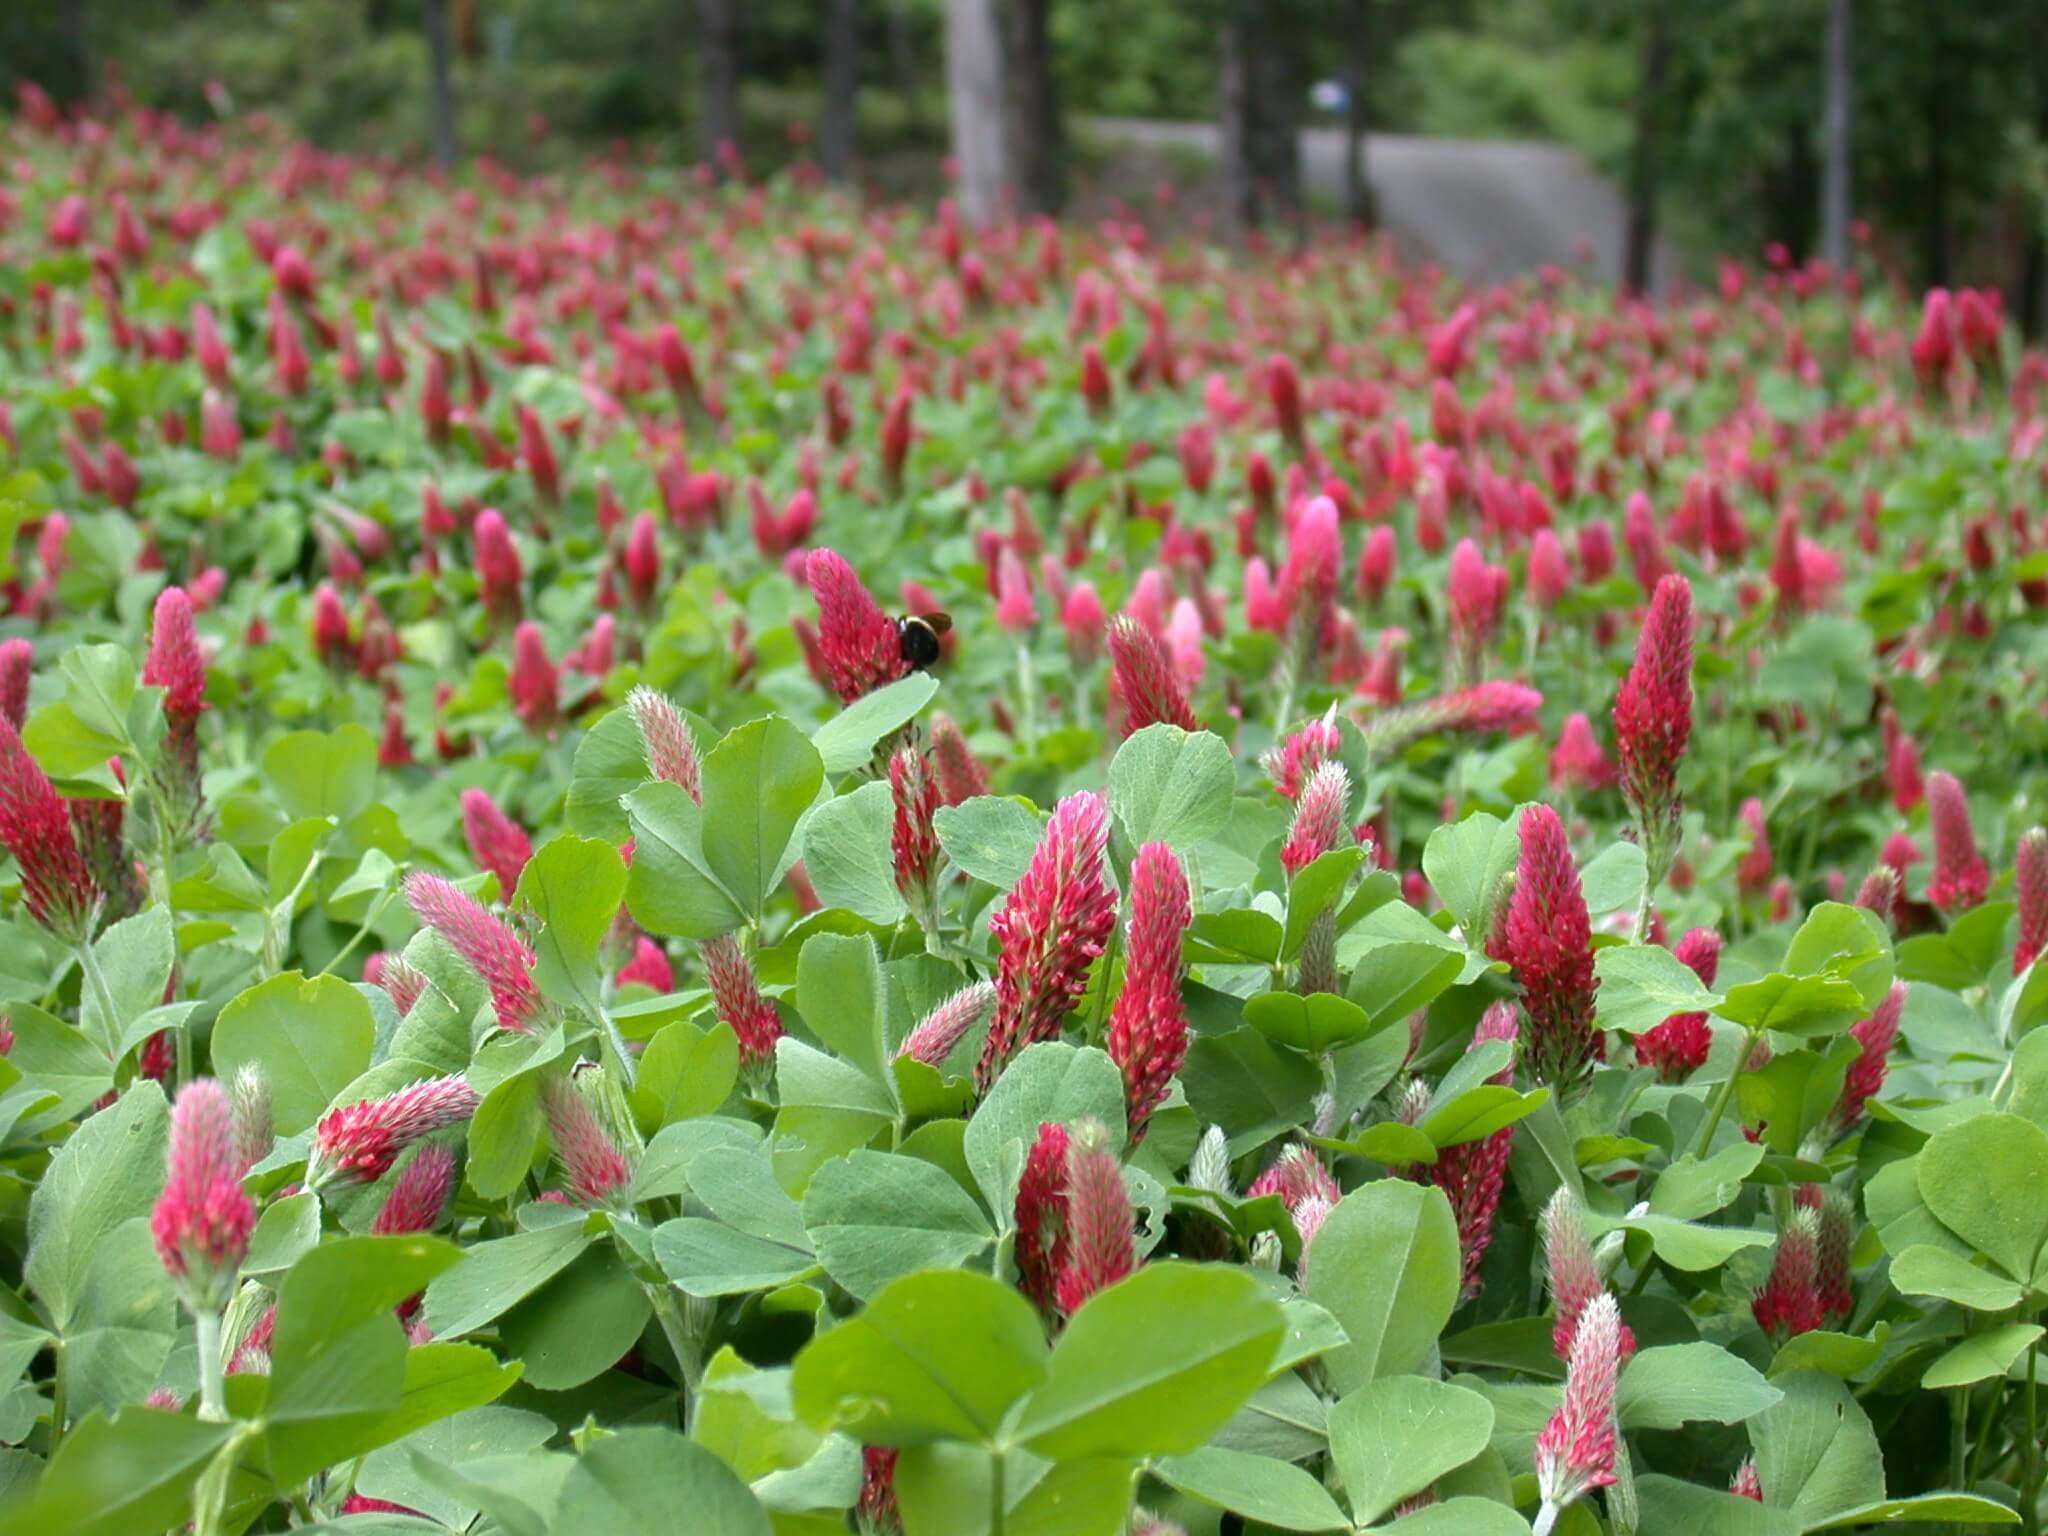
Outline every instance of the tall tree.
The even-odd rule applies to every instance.
[[[1657,106],[1668,64],[1669,40],[1665,12],[1666,0],[1644,0],[1640,64],[1634,118],[1634,139],[1630,172],[1622,279],[1626,290],[1639,294],[1649,291],[1656,232],[1657,160],[1655,141]]]
[[[1260,222],[1260,192],[1257,159],[1257,128],[1256,41],[1254,31],[1238,6],[1229,5],[1218,28],[1218,89],[1225,226],[1240,238],[1249,234]]]
[[[824,53],[824,100],[819,133],[819,161],[826,175],[841,180],[849,174],[855,144],[860,28],[860,0],[829,0]]]
[[[431,152],[435,163],[445,168],[452,166],[456,157],[455,111],[452,82],[451,33],[447,0],[423,0],[423,22],[428,48],[429,72],[429,125]]]
[[[1346,132],[1344,178],[1347,217],[1356,224],[1370,229],[1376,218],[1372,189],[1366,167],[1366,142],[1368,130],[1368,92],[1370,84],[1372,0],[1350,0],[1348,21],[1351,35],[1343,57],[1342,82],[1345,94]]]
[[[1020,206],[1025,212],[1054,213],[1064,203],[1065,163],[1063,131],[1054,75],[1050,27],[1051,0],[1002,0],[1009,138]]]
[[[697,0],[699,29],[698,48],[703,98],[701,118],[705,158],[715,166],[719,164],[721,145],[738,143],[740,128],[738,97],[739,74],[735,0]]]
[[[884,0],[888,53],[897,91],[903,97],[906,130],[912,138],[920,137],[925,127],[922,84],[917,67],[908,8],[911,0]]]
[[[1950,95],[1954,85],[1943,69],[1927,69],[1922,103],[1926,172],[1921,223],[1923,282],[1927,287],[1949,285],[1950,239],[1950,144]],[[1944,0],[1921,0],[1921,22],[1928,59],[1944,59]]]
[[[1821,221],[1821,252],[1825,260],[1839,268],[1848,263],[1853,161],[1852,137],[1854,112],[1853,0],[1828,0],[1827,30],[1824,59],[1823,162]]]
[[[997,0],[946,0],[946,70],[952,149],[956,165],[958,206],[969,226],[980,227],[993,222],[1000,212],[1006,188],[1012,185],[1005,107],[1003,40]]]

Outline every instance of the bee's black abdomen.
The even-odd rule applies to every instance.
[[[927,669],[940,659],[941,649],[937,631],[921,616],[898,618],[897,625],[900,655],[905,663],[914,669]]]

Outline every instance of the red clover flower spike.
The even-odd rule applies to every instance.
[[[486,984],[500,1026],[518,1033],[529,1033],[542,1012],[542,1000],[530,976],[536,956],[491,914],[444,877],[417,871],[405,883],[406,898],[422,922],[439,934]]]
[[[1530,1067],[1537,1081],[1561,1089],[1574,1084],[1591,1062],[1599,1042],[1594,1017],[1595,978],[1588,911],[1562,824],[1552,808],[1538,803],[1524,811],[1520,826],[1520,854],[1505,920],[1488,949],[1497,958],[1506,960],[1522,989]]]
[[[1692,722],[1692,665],[1693,619],[1690,587],[1684,576],[1668,575],[1659,580],[1639,639],[1635,659],[1617,694],[1613,714],[1623,794],[1634,815],[1652,890],[1666,876],[1676,851],[1682,810],[1677,775],[1688,746]]]
[[[850,703],[906,674],[907,668],[895,622],[881,610],[846,560],[830,549],[811,550],[804,571],[819,608],[818,646],[833,689],[844,703]]]
[[[181,1090],[172,1109],[166,1159],[166,1181],[149,1223],[158,1255],[193,1313],[218,1314],[231,1293],[256,1217],[253,1203],[241,1187],[229,1099],[217,1081],[199,1078]]]
[[[1603,1291],[1587,1305],[1573,1340],[1562,1403],[1535,1440],[1534,1463],[1542,1505],[1534,1526],[1535,1536],[1548,1536],[1563,1510],[1587,1494],[1615,1482],[1616,1438],[1614,1399],[1622,1360],[1620,1311],[1614,1298]]]
[[[1181,939],[1192,918],[1188,881],[1177,857],[1166,843],[1147,843],[1138,849],[1131,869],[1124,980],[1108,1019],[1107,1051],[1124,1076],[1127,1118],[1133,1142],[1141,1135],[1146,1118],[1166,1098],[1170,1079],[1180,1069],[1187,1051],[1187,1018],[1181,995]]]

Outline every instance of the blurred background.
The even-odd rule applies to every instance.
[[[1166,232],[1289,240],[1317,219],[1364,221],[1423,256],[1480,279],[1562,261],[1644,287],[1712,275],[1715,256],[1845,259],[1860,248],[1915,285],[1995,285],[2032,335],[2043,332],[2048,206],[2048,3],[2038,0],[35,0],[0,6],[0,79],[36,81],[62,104],[111,88],[193,118],[259,109],[321,146],[407,158],[489,158],[520,170],[563,165],[597,151],[719,166],[718,143],[730,140],[750,175],[803,159],[884,196],[956,195],[970,221],[1010,210],[1140,218]]]

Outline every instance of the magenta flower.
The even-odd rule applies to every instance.
[[[1754,897],[1768,888],[1773,870],[1774,854],[1768,835],[1764,808],[1760,799],[1752,796],[1743,802],[1738,811],[1738,817],[1747,836],[1748,846],[1737,865],[1736,874],[1738,892],[1747,897]]]
[[[1647,860],[1652,889],[1668,872],[1676,847],[1682,810],[1677,777],[1689,743],[1693,700],[1691,681],[1693,620],[1690,588],[1684,577],[1673,575],[1658,581],[1630,670],[1617,692],[1612,716],[1616,734],[1620,785],[1635,820]]]
[[[1126,1277],[1137,1266],[1132,1236],[1132,1214],[1116,1157],[1108,1150],[1108,1131],[1097,1121],[1082,1121],[1068,1139],[1066,1166],[1066,1261],[1057,1278],[1055,1299],[1061,1315],[1070,1316],[1092,1295]]]
[[[1341,1200],[1343,1193],[1327,1169],[1311,1149],[1299,1143],[1290,1143],[1281,1153],[1274,1164],[1259,1175],[1245,1193],[1247,1200],[1276,1194],[1290,1213],[1297,1211],[1307,1200],[1316,1199],[1333,1206]]]
[[[365,965],[364,981],[383,989],[391,999],[399,1016],[405,1017],[430,984],[425,975],[398,956],[371,956],[378,964],[374,976],[369,961]]]
[[[1301,655],[1311,656],[1321,647],[1329,625],[1342,568],[1342,551],[1337,506],[1328,496],[1316,496],[1304,506],[1289,531],[1286,558],[1277,577],[1277,599],[1295,627]]]
[[[159,1257],[192,1312],[217,1313],[229,1298],[256,1219],[255,1207],[240,1185],[229,1101],[217,1080],[199,1078],[180,1091],[171,1113],[165,1185],[152,1212],[150,1227]]]
[[[1112,618],[1108,628],[1112,695],[1122,706],[1121,737],[1126,737],[1151,724],[1164,722],[1189,732],[1199,729],[1166,653],[1158,638],[1140,622],[1125,613]]]
[[[561,1166],[572,1198],[579,1204],[590,1207],[610,1206],[620,1201],[631,1178],[630,1165],[598,1121],[582,1092],[568,1079],[550,1075],[540,1082],[540,1100],[557,1161]]]
[[[431,1231],[440,1223],[453,1188],[455,1167],[454,1152],[444,1144],[430,1143],[420,1147],[392,1187],[371,1226],[372,1234],[389,1235]]]
[[[674,990],[673,969],[665,952],[656,942],[643,933],[635,937],[633,958],[620,968],[615,977],[617,985],[639,984],[663,995]]]
[[[1929,775],[1927,791],[1936,865],[1927,889],[1928,902],[1944,912],[1959,913],[1983,903],[1989,887],[1989,871],[1977,847],[1962,786],[1952,775],[1942,770]]]
[[[1432,698],[1400,704],[1381,710],[1363,722],[1361,728],[1369,744],[1379,753],[1391,752],[1423,737],[1447,732],[1511,730],[1532,722],[1544,699],[1541,692],[1518,682],[1493,680]]]
[[[1069,1239],[1067,1214],[1069,1137],[1060,1123],[1042,1123],[1026,1156],[1014,1204],[1015,1257],[1020,1291],[1044,1314],[1053,1315],[1059,1279],[1067,1266]]]
[[[1528,1022],[1525,1044],[1534,1079],[1560,1089],[1575,1082],[1592,1060],[1600,1040],[1593,1021],[1596,987],[1587,908],[1562,824],[1551,807],[1536,804],[1524,811],[1520,825],[1520,856],[1504,922],[1488,942],[1488,955],[1507,962],[1523,992],[1523,1006]]]
[[[477,515],[472,530],[475,568],[479,583],[479,598],[495,625],[517,623],[522,611],[521,588],[523,576],[522,563],[502,514],[496,508],[485,508]]]
[[[2018,912],[2014,970],[2016,975],[2025,970],[2048,946],[2048,828],[2036,827],[2021,835],[2015,857],[2014,880]]]
[[[738,1041],[741,1066],[749,1072],[759,1071],[773,1058],[776,1042],[784,1033],[777,1008],[761,995],[751,963],[730,934],[701,942],[699,949],[718,1020],[732,1028]]]
[[[1337,761],[1324,761],[1310,774],[1296,804],[1295,813],[1280,853],[1281,864],[1290,880],[1317,858],[1351,842],[1351,829],[1345,815],[1351,789],[1348,771]]]
[[[1764,1501],[1763,1491],[1754,1456],[1745,1458],[1731,1479],[1730,1492],[1737,1496],[1760,1503]]]
[[[1379,604],[1390,587],[1396,572],[1396,540],[1393,528],[1386,524],[1379,524],[1367,535],[1355,571],[1355,587],[1361,601],[1369,606]]]
[[[1588,716],[1583,713],[1574,713],[1565,720],[1549,759],[1549,777],[1552,788],[1572,795],[1602,789],[1614,780],[1615,772],[1595,734]]]
[[[1814,1213],[1817,1224],[1815,1267],[1815,1287],[1823,1320],[1849,1317],[1855,1310],[1851,1262],[1853,1242],[1853,1201],[1843,1190],[1817,1184],[1800,1184],[1794,1188],[1795,1207]]]
[[[1483,667],[1484,654],[1499,623],[1508,590],[1508,572],[1503,568],[1489,565],[1472,539],[1464,538],[1455,546],[1449,566],[1447,594],[1452,672],[1459,681],[1469,684],[1477,679]]]
[[[968,799],[987,794],[990,786],[987,770],[979,760],[950,716],[936,713],[931,720],[931,751],[934,773],[939,786],[941,804],[948,806],[957,805]]]
[[[531,977],[536,956],[502,924],[475,901],[443,877],[417,871],[405,880],[405,896],[422,922],[440,935],[487,985],[500,1027],[520,1033],[530,1032],[544,1005]]]
[[[1167,1095],[1169,1079],[1180,1069],[1187,1050],[1187,1019],[1181,996],[1181,938],[1192,917],[1188,881],[1177,858],[1166,843],[1147,843],[1138,850],[1131,869],[1124,980],[1109,1017],[1106,1051],[1123,1073],[1130,1140],[1138,1141],[1148,1116]]]
[[[1476,1140],[1443,1147],[1429,1171],[1430,1181],[1446,1195],[1458,1225],[1463,1268],[1463,1294],[1468,1300],[1480,1290],[1479,1271],[1491,1240],[1514,1134],[1512,1125]],[[1475,1031],[1474,1046],[1498,1039],[1516,1045],[1519,1034],[1515,1006],[1508,1002],[1496,1002],[1485,1011]],[[1504,1087],[1512,1081],[1513,1057],[1490,1081]]]
[[[173,726],[195,720],[204,707],[206,665],[194,630],[192,604],[184,591],[175,586],[165,588],[156,599],[150,640],[142,672],[143,684],[164,688],[163,711]]]
[[[1865,878],[1854,897],[1854,905],[1873,912],[1883,919],[1889,929],[1897,930],[1899,904],[1904,891],[1900,872],[1888,864],[1880,863]]]
[[[830,549],[814,549],[809,553],[804,571],[818,607],[818,640],[820,655],[833,689],[844,703],[851,703],[908,672],[895,622],[882,611],[845,559]]]
[[[18,732],[25,725],[33,661],[33,646],[26,638],[14,637],[0,642],[0,720]]]
[[[1585,1210],[1569,1187],[1561,1187],[1543,1210],[1541,1221],[1546,1284],[1553,1306],[1552,1348],[1560,1359],[1569,1360],[1582,1318],[1591,1304],[1606,1293],[1584,1228]],[[1624,1325],[1619,1329],[1618,1348],[1624,1358],[1635,1351],[1632,1332]]]
[[[1614,1298],[1603,1291],[1585,1307],[1572,1343],[1562,1403],[1535,1440],[1534,1465],[1543,1506],[1534,1527],[1539,1536],[1547,1536],[1561,1511],[1588,1493],[1615,1482],[1616,1432],[1614,1420],[1614,1399],[1622,1356],[1620,1312]]]
[[[1904,982],[1896,983],[1870,1016],[1850,1027],[1849,1033],[1862,1046],[1858,1058],[1849,1065],[1833,1118],[1837,1130],[1848,1130],[1861,1120],[1866,1103],[1883,1087],[1890,1051],[1897,1038],[1906,991]]]
[[[475,787],[462,790],[460,800],[462,831],[473,859],[479,868],[495,875],[502,899],[509,901],[525,866],[532,856],[532,844],[526,832],[510,819],[485,791]]]
[[[306,1187],[317,1189],[330,1182],[371,1183],[384,1175],[406,1148],[430,1133],[467,1120],[477,1108],[480,1098],[460,1074],[417,1082],[383,1097],[332,1108],[317,1122],[306,1170]]]
[[[1827,1318],[1817,1286],[1819,1253],[1818,1222],[1814,1210],[1799,1208],[1780,1231],[1774,1251],[1772,1268],[1765,1284],[1753,1292],[1752,1313],[1759,1327],[1778,1346],[1793,1336],[1820,1328]]]
[[[939,1067],[967,1032],[986,1017],[995,1000],[995,986],[988,981],[978,981],[963,988],[931,1010],[906,1036],[895,1055]]]
[[[1298,798],[1309,776],[1324,762],[1336,758],[1342,744],[1334,722],[1334,712],[1302,727],[1262,757],[1261,764],[1282,796],[1291,802]]]
[[[1011,1055],[1024,1045],[1053,1038],[1084,988],[1090,964],[1100,954],[1115,923],[1116,904],[1102,865],[1108,833],[1108,808],[1100,795],[1085,791],[1061,799],[1026,870],[988,925],[997,945],[996,1005],[976,1075],[977,1090],[985,1094]]]
[[[929,930],[934,926],[933,887],[941,852],[933,820],[939,805],[939,787],[922,753],[907,745],[898,749],[889,759],[888,776],[893,806],[891,849],[895,885],[921,926]]]
[[[537,624],[527,621],[519,624],[514,635],[513,659],[507,683],[513,711],[530,732],[542,736],[554,727],[560,716],[559,671],[548,654],[544,638]]]
[[[0,722],[0,839],[19,865],[24,905],[34,919],[62,939],[76,945],[87,937],[99,897],[78,844],[68,809],[11,724]]]
[[[1662,1082],[1680,1082],[1703,1065],[1711,1045],[1711,1032],[1705,1013],[1693,1012],[1674,1015],[1635,1038],[1635,1054],[1638,1064],[1655,1067]],[[1722,940],[1714,929],[1697,928],[1682,937],[1672,953],[1692,970],[1705,986],[1714,986]]]

